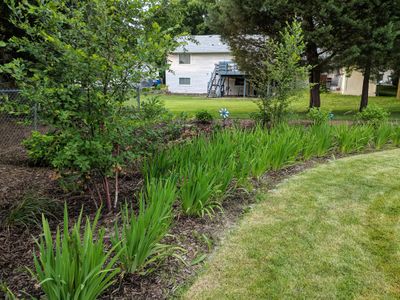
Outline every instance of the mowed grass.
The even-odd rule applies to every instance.
[[[198,111],[206,109],[216,117],[218,117],[218,111],[222,108],[227,108],[230,112],[232,118],[237,118],[244,119],[249,118],[250,113],[257,111],[257,106],[254,102],[255,99],[245,98],[209,98],[202,96],[172,95],[164,95],[160,97],[165,101],[166,107],[172,112],[176,114],[185,112],[192,116]],[[332,111],[335,115],[336,119],[352,119],[358,110],[359,106],[360,97],[356,96],[348,96],[332,93],[327,94],[321,94],[321,106],[323,110]],[[392,119],[400,119],[400,100],[393,97],[370,97],[370,104],[374,104],[385,108],[390,111]],[[308,95],[304,94],[301,98],[291,103],[291,110],[298,116],[293,116],[293,118],[305,119],[308,107]]]
[[[303,172],[280,184],[276,189],[265,194],[262,202],[258,204],[243,219],[210,260],[206,269],[184,296],[185,299],[382,299],[400,299],[400,149],[358,156],[334,161]]]

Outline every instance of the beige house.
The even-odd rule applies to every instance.
[[[326,74],[328,85],[331,91],[337,92],[346,95],[352,95],[359,96],[362,94],[363,76],[361,72],[355,70],[347,73],[345,69],[341,69],[336,71],[329,74]],[[369,83],[369,96],[375,96],[377,91],[377,83],[375,79],[371,79]],[[391,73],[390,71],[383,73],[383,80],[387,81]]]

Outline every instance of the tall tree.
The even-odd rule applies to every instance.
[[[24,35],[24,31],[19,28],[12,23],[9,18],[10,18],[11,10],[5,1],[0,1],[0,61],[0,65],[10,62],[12,59],[23,56],[25,55],[5,46],[7,41],[14,36],[20,37]],[[9,76],[0,73],[0,88],[8,88],[14,86],[15,84],[14,80]]]
[[[117,178],[120,169],[134,153],[130,153],[130,147],[133,143],[131,116],[126,113],[126,102],[131,99],[133,87],[144,78],[150,78],[159,71],[160,63],[168,52],[178,45],[167,29],[162,29],[154,20],[159,7],[159,2],[155,0],[73,0],[65,1],[43,0],[30,4],[26,1],[17,2],[8,0],[11,9],[10,22],[25,33],[22,37],[12,37],[6,44],[17,52],[22,51],[35,59],[28,60],[19,57],[4,65],[0,65],[0,72],[11,74],[17,83],[22,95],[27,101],[18,107],[23,113],[25,106],[39,105],[41,119],[55,131],[44,136],[39,133],[34,134],[27,144],[33,154],[42,159],[46,159],[62,174],[64,179],[76,185],[85,186],[101,199],[105,196],[107,207],[111,209],[111,201],[109,177],[115,172]],[[103,182],[103,194],[98,187],[98,181]],[[116,179],[115,184],[115,204],[118,198]]]
[[[161,4],[157,14],[158,22],[160,25],[165,24],[171,24],[178,25],[175,28],[175,33],[179,34],[183,32],[193,35],[198,35],[213,34],[214,32],[206,21],[208,17],[208,10],[215,4],[215,0],[161,0]]]
[[[210,25],[213,29],[221,34],[231,47],[237,61],[244,70],[251,72],[257,63],[263,59],[259,55],[264,52],[257,50],[264,45],[263,39],[267,37],[276,38],[278,33],[282,30],[287,22],[298,19],[301,23],[306,45],[304,54],[308,64],[312,66],[309,75],[309,81],[311,85],[310,96],[310,107],[320,107],[320,73],[328,69],[330,64],[337,54],[347,47],[349,41],[347,33],[342,29],[343,25],[341,21],[344,17],[344,0],[329,0],[325,1],[297,0],[292,1],[282,0],[219,0],[210,14]]]
[[[360,104],[360,111],[367,107],[368,103],[369,89],[370,79],[380,71],[384,71],[390,68],[390,64],[398,54],[395,50],[395,45],[400,33],[400,1],[396,0],[351,0],[346,3],[343,11],[346,16],[342,21],[346,25],[343,29],[347,30],[350,35],[351,45],[340,53],[339,60],[348,67],[360,70],[364,75],[362,87],[362,92]]]

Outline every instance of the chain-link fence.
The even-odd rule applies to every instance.
[[[37,106],[29,104],[21,95],[17,89],[0,89],[0,161],[1,163],[18,161],[25,158],[25,152],[23,147],[21,144],[23,140],[30,136],[31,132],[34,130],[38,130],[38,111]],[[14,107],[18,107],[19,111],[13,109]]]

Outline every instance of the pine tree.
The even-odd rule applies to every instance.
[[[324,1],[298,0],[291,1],[283,0],[220,0],[211,14],[210,23],[215,31],[220,32],[223,37],[229,44],[240,66],[246,71],[251,72],[256,64],[263,59],[258,54],[264,52],[256,50],[264,44],[262,40],[268,37],[277,37],[277,33],[281,31],[287,23],[298,19],[301,23],[306,45],[305,56],[307,63],[312,66],[309,76],[309,81],[312,87],[310,93],[310,107],[320,107],[320,76],[323,71],[329,70],[331,64],[338,53],[348,46],[348,34],[343,34],[341,18],[347,17],[343,13],[346,1],[328,0]]]
[[[371,78],[379,72],[384,71],[391,67],[391,63],[395,60],[398,54],[395,50],[396,41],[400,36],[400,1],[396,0],[352,0],[347,2],[343,11],[347,18],[341,19],[345,26],[343,29],[350,35],[349,47],[341,52],[338,59],[342,64],[350,68],[354,68],[361,71],[364,75],[360,107],[360,112],[368,105],[369,83]]]

